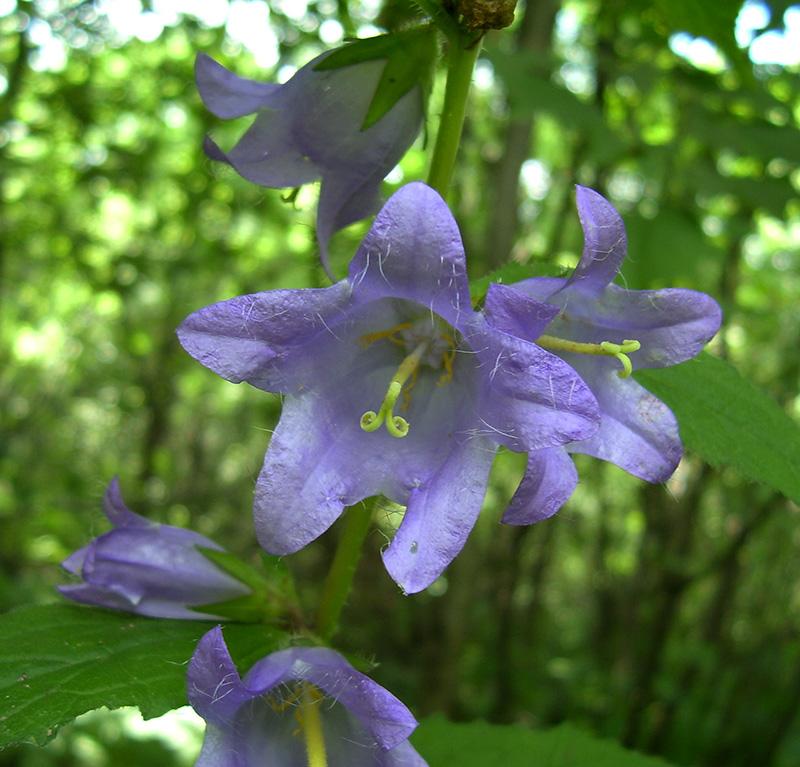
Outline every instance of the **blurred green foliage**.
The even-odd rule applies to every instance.
[[[303,189],[294,205],[208,161],[199,147],[207,131],[228,148],[248,122],[223,124],[204,111],[193,84],[193,54],[203,50],[244,76],[269,79],[308,60],[338,35],[404,26],[415,11],[400,3],[271,3],[265,48],[274,40],[274,66],[265,72],[223,28],[184,14],[147,42],[112,26],[98,2],[1,2],[0,8],[0,283],[0,607],[53,600],[61,559],[104,529],[99,498],[115,473],[131,508],[159,521],[192,527],[257,563],[250,511],[253,483],[281,406],[277,397],[221,381],[182,353],[173,330],[187,314],[214,301],[256,290],[326,285],[317,261],[313,230],[315,189]],[[559,516],[532,528],[506,528],[496,523],[523,469],[520,455],[500,454],[481,523],[445,576],[421,596],[403,598],[384,571],[378,553],[398,519],[387,503],[377,516],[338,639],[343,648],[380,659],[375,677],[422,715],[441,711],[454,718],[548,725],[566,720],[685,765],[795,765],[800,748],[800,536],[797,507],[768,489],[749,485],[731,470],[711,470],[689,455],[668,487],[646,487],[613,467],[579,459],[582,484]],[[630,257],[623,277],[630,287],[689,286],[709,292],[725,307],[725,326],[713,348],[797,417],[800,368],[800,83],[797,66],[753,65],[732,36],[739,2],[530,0],[510,30],[489,35],[476,78],[453,197],[475,279],[508,261],[573,266],[582,247],[571,187],[577,182],[597,188],[617,205],[627,222]],[[0,754],[0,765],[82,764],[81,742],[106,752],[96,764],[137,764],[150,757],[83,724],[45,750],[11,749]],[[310,604],[329,562],[339,526],[289,561]],[[674,33],[708,37],[717,56],[701,66],[675,53]],[[368,222],[335,236],[331,262],[341,275]],[[420,142],[385,187],[424,177],[425,151]],[[48,66],[43,40],[53,38],[65,56]],[[775,1],[771,26],[778,29],[787,3]]]

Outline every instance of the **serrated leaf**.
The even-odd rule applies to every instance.
[[[568,723],[547,731],[533,731],[521,725],[492,725],[485,722],[461,723],[455,724],[437,716],[423,721],[411,737],[411,742],[431,767],[539,767],[656,767],[669,767],[662,759],[626,750],[611,740],[594,738]]]
[[[425,26],[394,33],[355,41],[336,50],[313,68],[317,71],[329,70],[377,59],[386,59],[386,63],[361,129],[366,130],[387,114],[394,105],[416,85],[420,85],[423,107],[427,102],[432,80],[432,72],[438,53],[437,34],[433,26]]]
[[[727,465],[737,470],[747,478],[770,486],[800,504],[800,428],[772,399],[743,379],[733,366],[704,352],[696,358],[670,368],[636,371],[635,378],[670,407],[678,419],[683,443],[713,466]]]
[[[111,708],[136,705],[145,718],[151,718],[186,704],[186,667],[198,640],[216,624],[208,621],[182,621],[145,618],[126,613],[70,605],[52,604],[25,607],[0,616],[0,702],[0,747],[23,742],[43,744],[53,737],[57,729],[81,714],[104,706]],[[288,637],[284,632],[261,625],[226,625],[226,641],[242,673],[258,659],[282,646]]]

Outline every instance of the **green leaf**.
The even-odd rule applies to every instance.
[[[137,705],[145,718],[151,718],[186,704],[186,667],[198,641],[215,624],[210,622],[151,619],[120,612],[63,604],[25,607],[0,616],[0,701],[0,748],[14,743],[29,742],[44,744],[53,737],[58,727],[86,712],[105,706],[109,708]],[[259,658],[279,648],[288,639],[286,634],[271,627],[233,624],[225,626],[225,639],[242,673]]]
[[[377,122],[407,93],[416,85],[420,85],[423,107],[427,104],[432,82],[432,73],[438,54],[437,32],[433,26],[423,26],[404,31],[355,41],[336,50],[313,68],[317,71],[329,70],[377,59],[386,59],[385,67],[361,129],[366,130]]]
[[[733,366],[708,354],[704,353],[694,359],[670,368],[636,371],[635,378],[670,407],[678,419],[684,444],[714,466],[727,465],[737,470],[749,479],[769,485],[800,504],[800,428],[772,399],[743,379]]]
[[[508,285],[534,277],[563,277],[568,276],[568,269],[555,265],[535,262],[524,264],[512,261],[483,277],[470,281],[470,293],[474,301],[478,301],[484,297],[491,283],[504,284]]]
[[[625,750],[617,742],[595,738],[568,724],[546,731],[533,731],[521,725],[498,726],[480,722],[454,724],[438,716],[423,721],[411,737],[412,743],[431,767],[521,767],[667,767],[667,763],[660,759]]]
[[[634,289],[656,288],[664,285],[694,283],[701,279],[710,266],[720,261],[721,252],[703,232],[699,224],[689,210],[676,207],[665,201],[655,218],[646,218],[633,211],[625,216],[629,256],[623,265],[622,270],[625,286]]]

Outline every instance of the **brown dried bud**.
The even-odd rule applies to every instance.
[[[463,18],[464,24],[470,29],[501,29],[509,26],[514,21],[514,12],[517,0],[456,0],[457,13]]]

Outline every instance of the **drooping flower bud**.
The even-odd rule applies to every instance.
[[[62,595],[79,602],[160,618],[205,619],[220,617],[218,612],[205,613],[191,608],[238,600],[251,594],[252,589],[214,563],[201,552],[203,548],[222,552],[221,547],[206,537],[189,530],[152,522],[129,510],[125,505],[120,492],[118,480],[114,477],[104,496],[103,509],[115,527],[72,554],[61,564],[67,571],[82,578],[82,582],[58,587]]]
[[[285,84],[260,83],[238,77],[202,53],[195,64],[198,89],[207,107],[219,117],[230,118],[256,113],[255,121],[235,146],[226,154],[208,137],[204,147],[212,159],[229,163],[244,177],[260,185],[276,188],[296,187],[322,179],[317,215],[317,233],[323,266],[328,269],[328,240],[335,231],[375,213],[380,205],[380,188],[382,180],[398,163],[420,132],[432,68],[437,54],[434,32],[427,28],[358,41],[322,55],[305,65]]]

